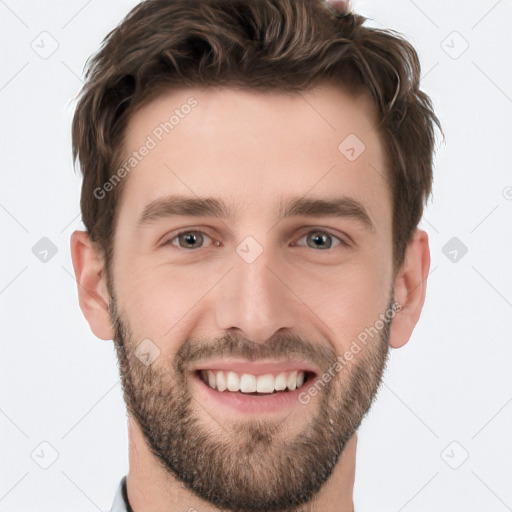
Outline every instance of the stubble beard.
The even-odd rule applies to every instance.
[[[211,343],[193,343],[189,340],[181,346],[171,364],[162,366],[160,358],[147,367],[135,356],[134,351],[140,341],[134,340],[127,322],[111,293],[110,311],[115,331],[114,339],[125,401],[130,414],[137,422],[151,451],[165,470],[198,497],[221,509],[240,512],[294,512],[310,510],[308,505],[330,477],[346,444],[357,430],[376,396],[388,360],[391,319],[387,319],[378,334],[363,346],[358,354],[318,391],[318,399],[313,413],[299,412],[296,417],[305,423],[300,432],[289,439],[286,433],[286,420],[250,419],[238,422],[221,422],[208,429],[203,417],[207,414],[191,393],[190,382],[193,364],[215,356],[244,357],[251,360],[273,357],[277,359],[298,356],[307,357],[324,370],[334,367],[337,360],[335,352],[309,343],[294,335],[284,335],[274,338],[266,345],[252,343],[229,333]],[[393,307],[392,292],[387,311]]]

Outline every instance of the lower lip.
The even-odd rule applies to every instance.
[[[309,379],[298,389],[291,391],[286,391],[263,395],[252,395],[239,392],[231,392],[227,390],[221,392],[210,387],[196,373],[193,378],[197,383],[198,391],[206,403],[212,403],[221,405],[246,414],[251,413],[256,414],[288,411],[292,408],[298,406],[305,406],[299,400],[299,395],[306,390],[309,383]]]

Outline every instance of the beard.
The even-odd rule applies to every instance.
[[[149,448],[166,472],[201,499],[219,508],[241,512],[297,512],[311,502],[332,473],[346,444],[356,432],[374,400],[388,361],[391,318],[386,314],[381,328],[360,350],[349,363],[345,364],[327,383],[320,378],[342,361],[333,350],[306,341],[300,336],[288,333],[273,337],[264,344],[251,342],[228,332],[222,337],[205,341],[188,340],[181,345],[172,362],[165,364],[162,356],[146,367],[133,353],[140,341],[135,339],[111,291],[110,313],[115,330],[114,341],[117,353],[125,403],[130,414],[139,425]],[[293,428],[301,427],[299,433],[291,435],[285,424],[287,418],[279,421],[253,417],[237,422],[230,421],[210,428],[201,417],[202,408],[193,395],[190,381],[194,375],[193,369],[198,363],[216,357],[233,357],[256,361],[260,359],[300,359],[312,361],[323,373],[303,385],[305,391],[317,382],[318,399],[306,414],[299,403],[290,414],[297,414]],[[394,310],[392,292],[387,311]]]

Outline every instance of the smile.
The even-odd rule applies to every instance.
[[[230,412],[234,414],[289,414],[290,409],[304,406],[299,399],[300,395],[320,373],[320,369],[305,361],[260,361],[256,362],[238,359],[219,359],[206,362],[194,368],[194,387],[197,393],[197,397],[212,414],[219,414]]]
[[[248,373],[240,373],[232,371],[227,371],[219,370],[215,371],[209,370],[199,370],[199,377],[212,389],[222,392],[226,391],[231,392],[240,392],[246,394],[272,394],[277,392],[292,391],[303,386],[307,375],[309,379],[309,372],[301,371],[297,371],[281,372],[277,374],[268,373],[263,375],[256,375]]]

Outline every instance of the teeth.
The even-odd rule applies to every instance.
[[[257,381],[255,376],[253,375],[246,374],[242,374],[240,381],[240,391],[244,393],[247,393],[256,392],[257,388]]]
[[[257,392],[260,393],[272,393],[274,390],[274,377],[270,374],[266,374],[268,375],[259,376],[257,380]]]
[[[287,382],[287,386],[289,390],[295,390],[297,386],[297,372],[295,371],[288,376]]]
[[[228,372],[227,377],[227,389],[230,391],[234,392],[239,391],[240,387],[240,380],[237,374],[233,372]]]
[[[281,373],[276,377],[275,382],[275,388],[277,391],[281,391],[285,389],[286,389],[287,383],[287,379],[285,373]]]
[[[222,392],[226,390],[227,388],[226,380],[224,372],[218,372],[216,379],[217,389]]]
[[[232,371],[226,372],[222,371],[202,370],[201,375],[202,380],[212,388],[222,392],[226,390],[233,392],[252,393],[256,392],[266,394],[270,394],[276,391],[283,391],[286,389],[292,391],[303,385],[305,378],[305,372],[301,371],[283,372],[274,377],[272,374],[268,374],[257,376],[250,374],[239,374]]]

